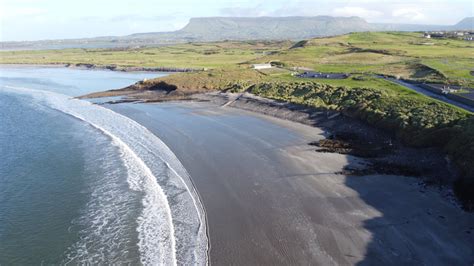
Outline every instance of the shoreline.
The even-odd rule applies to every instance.
[[[474,210],[472,195],[472,173],[474,169],[471,163],[472,159],[469,147],[460,143],[472,142],[472,113],[454,106],[449,106],[436,100],[428,100],[424,96],[414,97],[392,93],[385,93],[376,89],[336,87],[313,83],[303,83],[255,82],[247,83],[243,81],[225,85],[222,80],[203,77],[196,78],[191,74],[189,79],[184,75],[174,75],[164,78],[136,83],[121,89],[95,93],[82,96],[80,98],[94,98],[112,96],[125,96],[112,103],[131,102],[159,102],[183,100],[194,100],[201,95],[208,95],[198,100],[209,100],[209,95],[219,95],[227,98],[227,102],[222,105],[239,104],[251,93],[266,97],[265,104],[271,101],[272,105],[277,102],[291,110],[303,109],[307,110],[306,116],[317,115],[322,112],[331,113],[335,116],[342,115],[369,125],[371,129],[381,130],[392,135],[392,138],[404,143],[410,147],[435,147],[445,153],[457,168],[459,174],[453,184],[454,191],[466,210]],[[191,83],[187,80],[196,80],[197,84]],[[290,115],[289,120],[296,119]],[[261,103],[263,98],[258,98]],[[267,113],[274,112],[270,109]],[[319,95],[313,98],[313,94]],[[256,99],[254,94],[252,101]],[[398,100],[400,104],[394,104]],[[451,183],[452,179],[446,181]]]
[[[449,200],[454,202],[457,207],[462,205],[452,194],[452,184],[458,176],[458,171],[439,148],[411,148],[397,140],[395,136],[381,129],[376,128],[340,112],[315,108],[266,98],[249,93],[233,93],[216,91],[204,93],[186,93],[182,95],[161,95],[159,91],[148,95],[142,92],[130,91],[121,89],[113,91],[100,92],[96,94],[87,95],[83,98],[96,97],[109,97],[119,93],[124,97],[118,100],[104,102],[98,104],[125,104],[134,103],[143,104],[178,103],[209,102],[223,108],[232,108],[253,113],[257,116],[282,120],[325,130],[325,139],[321,141],[312,141],[307,144],[314,146],[316,151],[326,153],[332,153],[357,156],[372,161],[363,169],[341,169],[340,174],[362,175],[369,174],[390,174],[422,177],[421,181],[428,185],[435,185],[449,190]],[[417,154],[424,154],[424,162],[417,161]],[[157,93],[162,97],[157,99]]]
[[[361,169],[370,158],[359,158],[353,155],[329,152],[319,152],[308,142],[327,139],[328,133],[324,127],[316,127],[235,108],[227,108],[215,102],[180,101],[155,104],[113,104],[106,107],[131,118],[147,128],[165,142],[178,157],[190,174],[206,210],[210,240],[210,264],[236,264],[337,263],[341,264],[399,262],[407,263],[416,258],[427,263],[438,261],[452,262],[462,259],[470,260],[470,256],[449,256],[451,252],[468,252],[473,248],[462,241],[470,241],[469,226],[474,217],[452,204],[447,204],[447,196],[433,187],[420,184],[418,179],[393,174],[373,173],[355,173],[342,172],[346,166]],[[440,240],[419,246],[412,238],[428,237],[435,234]],[[387,235],[377,229],[379,224],[401,224],[390,229],[398,232]],[[436,253],[440,246],[451,250],[447,253]],[[343,117],[335,117],[327,121],[319,121],[325,125]],[[387,244],[382,244],[369,240],[371,235]],[[443,223],[446,219],[459,221],[456,225],[452,223]],[[407,256],[397,257],[390,252],[396,252]],[[423,163],[423,159],[416,157],[419,163]],[[246,131],[239,129],[245,125]]]
[[[315,108],[278,100],[270,99],[248,93],[233,93],[217,91],[202,93],[186,93],[182,95],[161,95],[159,91],[148,95],[142,92],[130,91],[119,89],[122,98],[97,104],[105,105],[138,104],[155,104],[180,103],[184,104],[193,103],[210,103],[225,108],[231,108],[276,121],[280,120],[320,129],[326,132],[323,140],[309,142],[306,144],[313,146],[316,152],[355,156],[370,161],[364,168],[347,168],[343,169],[335,174],[363,176],[370,174],[384,174],[417,177],[424,187],[436,187],[446,200],[462,210],[462,203],[453,193],[453,183],[459,176],[459,171],[440,148],[432,147],[410,147],[397,140],[395,136],[381,129],[376,128],[341,112]],[[98,97],[107,97],[109,92],[113,94],[117,92],[113,91],[98,92]],[[421,163],[418,159],[420,154],[424,154]],[[94,94],[83,97],[97,96]],[[156,93],[160,95],[158,100]]]
[[[309,142],[308,144],[315,147],[315,152],[340,154],[362,158],[370,162],[364,169],[343,169],[339,174],[345,174],[362,176],[369,174],[389,174],[421,177],[421,180],[427,184],[436,185],[450,189],[451,183],[457,178],[457,171],[446,158],[441,150],[434,148],[411,148],[396,140],[394,135],[366,124],[363,122],[347,116],[340,112],[307,107],[265,98],[248,93],[239,94],[233,93],[217,93],[196,94],[191,98],[198,101],[208,101],[224,108],[229,107],[251,112],[264,117],[270,117],[322,129],[327,133],[322,140]],[[441,175],[450,175],[449,179],[441,180]],[[424,158],[425,162],[416,161],[417,156]],[[436,166],[429,169],[433,162]],[[458,207],[461,203],[455,202]]]
[[[204,69],[185,68],[167,67],[127,67],[112,65],[100,65],[84,63],[78,63],[74,64],[70,63],[62,63],[40,64],[34,64],[28,63],[24,64],[20,63],[16,63],[14,64],[0,64],[0,69],[3,67],[42,67],[49,68],[47,67],[56,68],[69,68],[73,69],[94,70],[105,70],[121,72],[168,72],[173,73],[196,72],[203,71]]]
[[[469,264],[474,261],[471,243],[474,220],[473,214],[464,212],[450,201],[446,190],[438,191],[436,186],[427,186],[416,177],[416,173],[387,163],[404,158],[403,165],[432,167],[431,174],[442,174],[447,162],[431,150],[405,149],[394,143],[389,144],[390,136],[334,111],[320,110],[286,102],[266,99],[249,94],[215,93],[183,95],[190,100],[155,104],[105,104],[104,106],[133,120],[163,141],[172,151],[192,178],[190,182],[202,203],[207,218],[205,234],[209,237],[208,251],[210,264],[272,265],[307,264],[386,264],[396,262],[407,265],[422,261],[426,264]],[[131,134],[124,130],[123,140],[129,137],[146,141],[154,138],[143,134]],[[170,194],[183,195],[164,178],[164,185],[170,185]],[[167,93],[162,91],[141,91],[151,97]],[[157,147],[155,145],[136,145],[144,149]],[[111,125],[120,126],[114,119],[106,119]],[[146,158],[152,166],[156,160],[151,156]]]

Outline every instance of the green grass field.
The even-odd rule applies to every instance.
[[[313,39],[308,41],[302,48],[290,49],[277,54],[253,60],[257,62],[262,60],[271,61],[279,61],[289,67],[302,67],[311,68],[317,71],[326,72],[354,73],[369,74],[382,74],[414,80],[422,80],[474,86],[474,77],[470,73],[474,68],[474,43],[458,40],[447,40],[425,39],[418,33],[380,32],[364,32],[362,33],[355,33],[334,37]]]
[[[0,63],[5,64],[75,64],[82,63],[100,65],[115,65],[123,67],[165,67],[188,68],[215,68],[238,64],[244,61],[256,59],[264,55],[265,52],[282,49],[290,44],[283,42],[266,43],[260,42],[221,42],[203,44],[199,43],[175,45],[152,48],[128,49],[77,49],[55,50],[33,51],[16,51],[0,52]]]
[[[426,39],[419,33],[381,32],[361,32],[332,37],[308,40],[301,48],[290,49],[294,43],[286,41],[278,42],[259,42],[255,41],[239,42],[228,41],[212,43],[194,43],[165,46],[153,48],[119,49],[80,49],[29,51],[0,51],[0,64],[75,64],[82,63],[100,65],[116,65],[122,67],[165,67],[188,68],[226,68],[240,64],[246,65],[274,61],[279,61],[288,68],[297,67],[304,67],[323,72],[336,72],[366,74],[382,74],[414,80],[440,82],[474,87],[474,77],[470,73],[474,68],[474,43],[460,40],[448,40]],[[377,86],[372,80],[367,80],[367,86]],[[332,82],[320,80],[324,83]]]

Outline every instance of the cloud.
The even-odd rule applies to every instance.
[[[21,8],[11,8],[6,6],[2,6],[0,10],[0,17],[5,18],[19,17],[30,16],[28,17],[41,15],[46,13],[46,9],[38,8],[27,7]]]
[[[167,21],[172,20],[178,17],[177,15],[173,15],[153,16],[146,16],[135,14],[132,14],[128,15],[121,15],[112,17],[106,20],[109,22],[113,22],[134,21],[142,21],[146,22],[153,21]]]
[[[408,8],[400,8],[402,9],[397,9],[392,12],[392,16],[397,19],[401,20],[420,21],[424,20],[426,17],[424,14],[416,9]]]
[[[365,18],[371,20],[379,18],[385,14],[382,11],[358,6],[340,6],[333,8],[327,8],[330,6],[320,6],[316,3],[312,2],[296,2],[291,4],[275,5],[271,8],[267,6],[258,5],[253,7],[233,7],[220,9],[220,14],[224,16],[241,17],[275,16],[312,16],[323,15],[346,16],[356,16]],[[365,0],[369,2],[373,0]]]
[[[258,6],[254,7],[234,7],[220,8],[219,13],[225,16],[236,17],[250,17],[267,16],[270,14],[262,8]]]
[[[380,17],[384,15],[384,13],[380,11],[376,10],[368,9],[362,7],[346,6],[347,7],[336,8],[333,10],[333,14],[337,16],[356,16],[369,19]]]

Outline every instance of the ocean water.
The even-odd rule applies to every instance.
[[[142,79],[165,74],[127,73],[56,68],[37,68],[29,67],[11,68],[1,67],[0,72],[0,265],[23,264],[118,264],[208,264],[207,251],[208,243],[204,210],[192,185],[189,175],[171,150],[158,138],[136,122],[101,106],[70,97],[96,91],[123,87]]]

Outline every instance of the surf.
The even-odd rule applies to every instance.
[[[114,146],[119,147],[121,159],[127,170],[127,180],[130,190],[143,192],[141,215],[136,219],[138,236],[139,240],[137,244],[140,252],[140,262],[146,265],[155,264],[175,265],[180,264],[194,264],[203,265],[208,264],[208,248],[207,227],[205,213],[202,203],[189,175],[178,159],[162,141],[144,127],[132,120],[109,109],[85,101],[72,98],[62,94],[47,91],[24,88],[5,86],[3,90],[16,93],[27,94],[44,103],[49,107],[81,120],[95,128],[110,138]],[[87,252],[81,256],[67,256],[66,262],[77,262],[78,257],[87,258]]]

